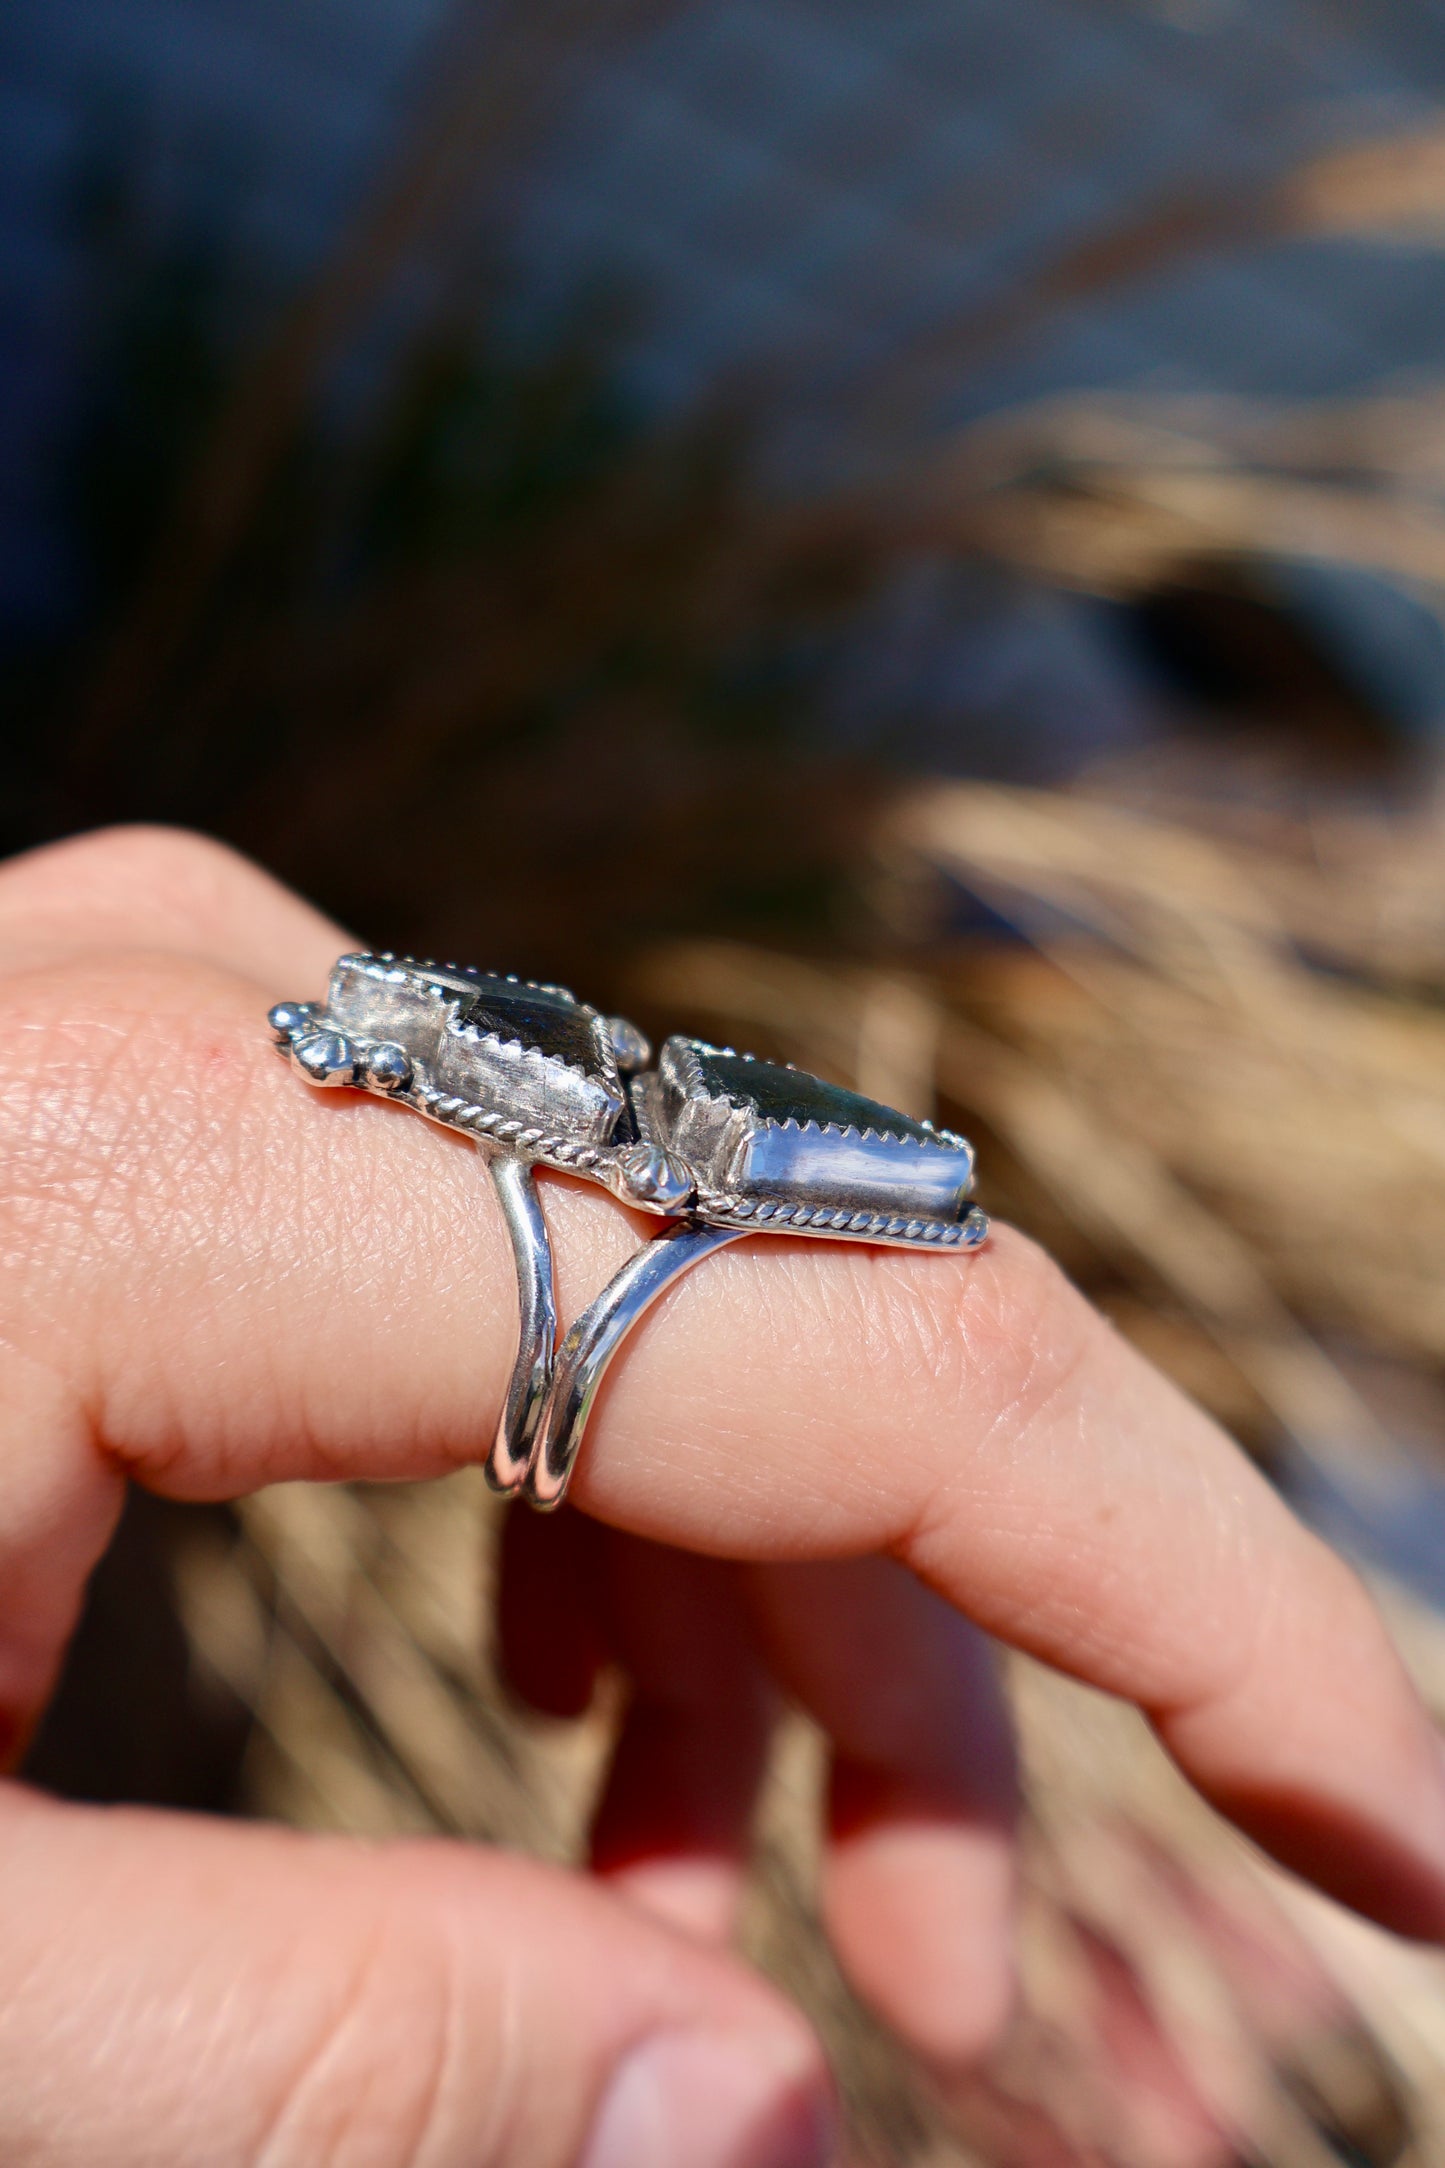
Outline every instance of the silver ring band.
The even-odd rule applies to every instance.
[[[532,1168],[524,1160],[481,1146],[511,1240],[517,1280],[519,1323],[516,1359],[484,1473],[493,1488],[506,1494],[520,1488],[527,1474],[552,1374],[557,1324],[551,1245]]]
[[[743,1238],[751,1230],[679,1222],[650,1240],[620,1269],[599,1296],[572,1324],[561,1343],[526,1479],[526,1495],[539,1509],[550,1510],[562,1501],[606,1370],[634,1325],[680,1276],[713,1252]]]

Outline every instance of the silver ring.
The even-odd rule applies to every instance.
[[[657,1070],[634,1079],[632,1096],[643,1141],[690,1168],[696,1192],[685,1219],[640,1249],[570,1328],[561,1344],[526,1483],[527,1494],[543,1510],[560,1503],[577,1458],[602,1379],[629,1331],[675,1280],[714,1251],[751,1234],[765,1233],[938,1252],[974,1252],[988,1239],[987,1215],[970,1203],[975,1155],[965,1139],[799,1070],[681,1036],[666,1040]]]
[[[679,1276],[718,1248],[758,1232],[913,1249],[970,1253],[987,1240],[988,1220],[971,1202],[973,1151],[965,1139],[794,1068],[682,1036],[669,1038],[652,1072],[646,1038],[624,1018],[608,1019],[558,986],[387,954],[340,957],[323,1004],[281,1003],[269,1012],[275,1038],[297,1072],[314,1086],[358,1086],[394,1099],[473,1138],[488,1166],[513,1247],[519,1294],[518,1355],[485,1470],[497,1489],[524,1492],[543,1511],[561,1503],[604,1375],[632,1327]],[[627,1205],[675,1222],[624,1266],[557,1344],[551,1247],[532,1171],[537,1164],[598,1181]]]
[[[333,967],[324,1003],[278,1003],[268,1017],[278,1045],[298,1074],[315,1087],[360,1087],[392,1099],[474,1140],[488,1168],[513,1248],[519,1295],[519,1342],[510,1385],[485,1467],[497,1489],[514,1491],[525,1479],[551,1375],[557,1327],[551,1249],[532,1170],[538,1163],[600,1182],[636,1210],[672,1214],[692,1200],[691,1177],[678,1164],[640,1140],[626,1079],[649,1060],[649,1043],[630,1021],[606,1017],[559,986],[394,955],[344,954]]]

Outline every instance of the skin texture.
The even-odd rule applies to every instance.
[[[826,2080],[799,2019],[726,1953],[742,1843],[771,1713],[784,1693],[813,1710],[835,1743],[824,1908],[840,1960],[858,1988],[940,2074],[966,2066],[994,2039],[1010,2007],[1012,1755],[989,1656],[993,1635],[1140,1704],[1191,1780],[1284,1861],[1390,1925],[1431,1938],[1445,1930],[1445,1759],[1361,1586],[1289,1513],[1221,1432],[1116,1337],[1036,1249],[1006,1228],[972,1261],[761,1238],[720,1252],[658,1304],[609,1376],[567,1510],[547,1524],[509,1517],[501,1639],[517,1690],[559,1714],[582,1707],[601,1661],[625,1663],[636,1691],[597,1827],[592,1880],[453,1845],[372,1847],[51,1805],[14,1784],[0,1792],[0,2155],[7,2163],[440,2164],[785,2163],[825,2157]],[[278,1478],[420,1477],[484,1456],[511,1364],[515,1290],[506,1238],[472,1148],[395,1106],[301,1087],[266,1044],[270,1001],[318,993],[345,936],[248,865],[198,838],[125,830],[63,845],[0,869],[0,971],[8,1036],[0,1136],[0,1725],[14,1750],[41,1707],[129,1478],[177,1498],[226,1499]],[[547,1179],[562,1314],[572,1317],[647,1232],[596,1188]]]

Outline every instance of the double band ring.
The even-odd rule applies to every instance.
[[[680,1275],[713,1251],[751,1234],[772,1233],[936,1251],[975,1251],[987,1237],[987,1218],[970,1202],[974,1154],[965,1139],[791,1067],[681,1036],[668,1038],[653,1070],[647,1039],[624,1018],[607,1018],[560,987],[390,955],[352,954],[337,961],[324,1004],[282,1002],[269,1013],[273,1034],[298,1074],[316,1086],[353,1086],[380,1093],[473,1138],[488,1166],[514,1249],[519,1296],[519,1338],[512,1378],[486,1466],[496,1488],[522,1491],[540,1508],[556,1506],[565,1491],[603,1375],[632,1326]],[[537,1164],[597,1181],[628,1205],[672,1223],[627,1263],[557,1343],[550,1243],[532,1171]]]

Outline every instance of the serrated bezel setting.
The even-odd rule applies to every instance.
[[[535,1161],[621,1187],[635,1203],[617,1162],[639,1139],[616,1056],[612,1021],[558,985],[388,953],[342,955],[332,970],[324,1004],[285,1003],[271,1014],[279,1047],[312,1083],[347,1083],[396,1100],[442,1124]]]
[[[987,1217],[969,1202],[973,1179],[973,1151],[965,1139],[946,1129],[910,1120],[858,1094],[823,1085],[805,1072],[679,1035],[665,1041],[656,1071],[635,1080],[631,1090],[643,1139],[686,1160],[698,1178],[697,1217],[712,1224],[919,1248],[976,1249],[988,1235]],[[820,1107],[834,1111],[838,1118],[817,1118]]]

